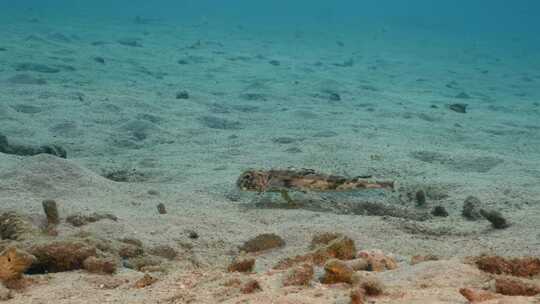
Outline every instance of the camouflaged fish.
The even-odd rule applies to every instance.
[[[298,170],[291,169],[287,170],[248,170],[241,174],[237,181],[238,188],[244,191],[265,192],[279,192],[288,203],[294,203],[288,194],[288,191],[315,192],[339,192],[369,189],[394,189],[394,181],[379,181],[371,179],[371,176],[360,176],[349,178],[341,176],[322,174],[310,169],[302,169]]]

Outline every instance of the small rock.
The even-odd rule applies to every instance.
[[[461,288],[459,291],[469,302],[474,303],[482,302],[494,299],[500,298],[501,296],[495,293],[489,291],[476,289],[468,288]]]
[[[261,234],[245,242],[240,248],[241,251],[244,251],[249,253],[254,252],[266,251],[267,250],[284,247],[286,242],[279,236],[275,234],[271,233]]]
[[[350,304],[364,304],[365,302],[365,290],[360,286],[356,286],[352,288],[350,295]]]
[[[165,205],[163,203],[159,203],[157,206],[158,213],[164,215],[162,214],[167,214],[167,211]]]
[[[94,61],[102,64],[105,64],[105,59],[102,57],[94,57]]]
[[[419,190],[415,193],[416,205],[419,207],[424,207],[426,204],[426,195],[424,190]]]
[[[36,260],[34,256],[25,251],[18,249],[14,247],[10,247],[0,252],[0,290],[4,282],[10,281],[17,280],[21,278],[22,276],[30,267]]]
[[[352,283],[352,277],[354,270],[350,267],[343,261],[336,259],[330,259],[325,263],[324,267],[325,273],[321,280],[321,282],[325,284],[348,283]]]
[[[480,213],[484,218],[490,222],[493,228],[498,229],[504,229],[508,227],[509,227],[509,225],[507,221],[502,215],[500,212],[494,210],[490,211],[481,208]]]
[[[462,216],[467,219],[472,221],[477,220],[482,218],[482,216],[480,212],[481,201],[477,198],[473,196],[468,196],[465,200],[463,206],[462,212]]]
[[[255,292],[263,290],[262,289],[258,281],[254,279],[249,279],[246,283],[245,282],[241,288],[241,292],[244,294],[251,294]]]
[[[255,258],[251,257],[240,256],[236,256],[228,267],[228,271],[231,272],[252,272],[255,264]]]
[[[36,257],[36,261],[32,265],[29,271],[32,273],[45,273],[62,272],[83,269],[83,262],[88,258],[92,256],[97,256],[97,248],[91,245],[76,241],[57,241],[44,244],[35,245],[28,249],[29,253]]]
[[[188,233],[188,237],[191,239],[198,239],[199,237],[198,233],[195,231],[189,231]]]
[[[84,260],[83,264],[83,268],[87,271],[91,273],[106,274],[112,274],[116,272],[116,264],[113,260],[107,259],[99,258],[92,256]]]
[[[495,281],[495,286],[496,292],[504,295],[513,296],[529,296],[531,297],[540,294],[540,284],[536,283],[532,281],[527,281],[515,278],[505,277],[498,277]]]
[[[431,213],[433,216],[442,217],[448,217],[449,215],[446,209],[442,206],[435,206],[431,212]]]
[[[183,90],[176,93],[176,99],[189,99],[190,96],[188,91]]]
[[[42,202],[42,206],[47,219],[48,225],[57,225],[60,223],[59,214],[57,206],[56,201],[52,200],[45,200]]]
[[[274,66],[280,66],[281,62],[280,64],[280,61],[276,60],[270,60],[269,63]]]
[[[523,277],[531,277],[540,274],[540,258],[528,257],[508,259],[498,256],[480,256],[475,261],[476,266],[483,271],[493,274],[499,275],[504,274]]]
[[[313,255],[314,262],[319,265],[331,258],[335,258],[341,260],[353,260],[356,256],[356,248],[353,240],[345,236],[333,240],[325,246],[316,249]]]
[[[285,277],[283,281],[283,286],[308,286],[313,278],[314,273],[314,269],[312,265],[307,263],[304,263],[289,270]]]
[[[460,113],[467,113],[466,110],[468,106],[468,104],[460,103],[457,103],[449,105],[449,109],[455,112]]]
[[[158,280],[158,279],[148,274],[145,274],[142,278],[136,281],[134,285],[137,288],[144,288],[153,284],[157,282]]]
[[[351,278],[353,286],[358,286],[364,289],[366,295],[373,296],[377,296],[382,294],[384,290],[384,286],[380,280],[372,273],[364,272],[355,272]]]
[[[398,264],[394,258],[387,256],[380,250],[363,250],[358,253],[358,258],[363,258],[367,260],[369,264],[369,270],[372,271],[379,272],[387,270],[392,270],[398,268]]]

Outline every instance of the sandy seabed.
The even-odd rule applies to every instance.
[[[315,277],[308,287],[281,287],[285,271],[271,270],[279,260],[307,252],[313,235],[324,232],[340,232],[354,240],[358,249],[378,249],[395,257],[400,267],[376,274],[386,287],[383,295],[369,298],[373,303],[468,303],[458,292],[462,287],[488,288],[492,277],[465,261],[466,257],[486,254],[512,257],[540,255],[540,56],[524,52],[518,41],[501,51],[491,40],[443,38],[422,29],[384,31],[369,27],[358,33],[253,30],[237,27],[229,31],[212,24],[175,26],[158,22],[63,25],[53,22],[4,24],[0,49],[0,132],[15,144],[57,144],[68,150],[67,160],[47,155],[19,156],[0,153],[0,212],[15,211],[42,223],[42,200],[56,199],[61,216],[98,212],[114,214],[118,220],[103,220],[77,228],[63,221],[57,228],[59,238],[83,232],[107,239],[135,238],[148,247],[167,245],[179,252],[164,272],[151,273],[159,280],[146,288],[133,287],[144,273],[121,266],[114,275],[98,275],[80,271],[33,275],[34,283],[5,303],[350,303],[348,286],[320,284]],[[279,196],[237,192],[234,181],[245,168],[308,168],[349,176],[368,174],[397,181],[397,191],[342,194],[293,193],[294,198],[307,202],[298,208],[284,208]],[[284,239],[286,246],[256,254],[255,272],[245,275],[225,271],[245,241],[262,233],[275,233]],[[435,206],[443,206],[450,216],[418,221],[405,217],[350,214],[339,208],[341,202],[369,201],[427,214]],[[505,229],[493,229],[486,220],[468,221],[460,215],[466,197],[477,196],[484,208],[501,212],[511,225]],[[262,290],[247,295],[225,283],[235,278],[257,280]],[[491,303],[535,303],[539,298],[503,297]],[[432,254],[440,259],[410,266],[411,256]],[[417,208],[414,195],[420,189],[427,194],[427,206]],[[124,183],[104,178],[114,173],[123,172]],[[467,104],[466,113],[455,112],[448,105]],[[159,215],[155,205],[164,203],[168,214]]]

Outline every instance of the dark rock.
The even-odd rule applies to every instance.
[[[416,206],[420,207],[424,207],[426,204],[426,195],[424,190],[417,190],[415,194]]]
[[[508,227],[509,227],[509,225],[507,221],[502,215],[500,212],[494,210],[490,211],[481,208],[480,213],[484,218],[490,222],[493,228],[498,229],[504,229]]]
[[[176,99],[189,99],[189,92],[184,90],[182,91],[180,91],[176,93]]]
[[[455,112],[460,113],[466,113],[466,110],[468,106],[468,104],[458,103],[453,104],[449,105],[449,109]]]
[[[190,62],[184,59],[181,59],[177,61],[178,64],[183,65],[188,65],[189,63]]]
[[[161,214],[167,214],[167,211],[165,205],[163,203],[159,203],[157,206],[158,213]]]
[[[470,95],[464,92],[463,92],[459,93],[459,94],[455,96],[455,98],[462,99],[469,99],[471,98]]]
[[[431,213],[433,216],[442,217],[447,217],[449,215],[446,209],[442,206],[435,206],[432,211]]]
[[[189,231],[188,233],[188,237],[191,239],[198,239],[199,237],[198,233],[194,231]]]
[[[472,221],[477,220],[482,218],[482,216],[480,213],[480,206],[482,205],[481,201],[477,198],[473,196],[468,196],[465,200],[463,206],[462,212],[462,216],[467,219]]]
[[[27,74],[19,74],[14,76],[7,79],[7,82],[11,84],[22,85],[44,85],[48,83],[45,79],[37,78],[36,78]]]
[[[3,47],[0,47],[0,52],[8,51],[7,50],[7,49]]]
[[[274,66],[280,66],[281,62],[280,64],[280,61],[276,60],[270,60],[269,63]]]
[[[281,237],[277,235],[272,233],[266,234],[261,234],[245,242],[240,248],[241,251],[244,251],[249,253],[254,252],[258,252],[278,248],[285,246],[285,241]]]
[[[56,225],[60,223],[60,221],[58,209],[56,201],[52,200],[44,200],[42,203],[43,208],[47,219],[48,225]]]
[[[199,119],[203,124],[209,128],[215,129],[228,130],[236,130],[241,129],[241,125],[240,122],[230,120],[213,116],[204,116],[200,118]]]
[[[94,61],[102,64],[105,64],[105,59],[102,57],[94,57]]]
[[[58,68],[51,67],[43,64],[35,63],[21,63],[16,65],[15,66],[15,70],[20,71],[26,72],[31,71],[29,72],[49,73],[56,73],[60,72],[60,69]]]

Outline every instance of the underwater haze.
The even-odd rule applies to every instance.
[[[0,300],[9,303],[258,303],[354,303],[355,297],[370,299],[385,286],[383,294],[373,298],[388,303],[464,303],[473,292],[500,278],[479,270],[469,258],[486,254],[508,258],[531,257],[529,267],[509,266],[511,276],[522,276],[540,292],[538,276],[540,249],[540,2],[532,0],[407,1],[389,0],[285,1],[222,0],[0,1]],[[350,277],[332,289],[326,286],[336,281],[328,258],[355,259],[354,270],[366,280],[359,290]],[[23,251],[20,271],[11,276],[12,245]],[[34,278],[26,289],[13,288],[12,277]],[[511,296],[501,286],[491,289],[497,300]],[[513,303],[528,303],[539,298],[530,296],[506,299]],[[58,262],[72,256],[72,263]]]

